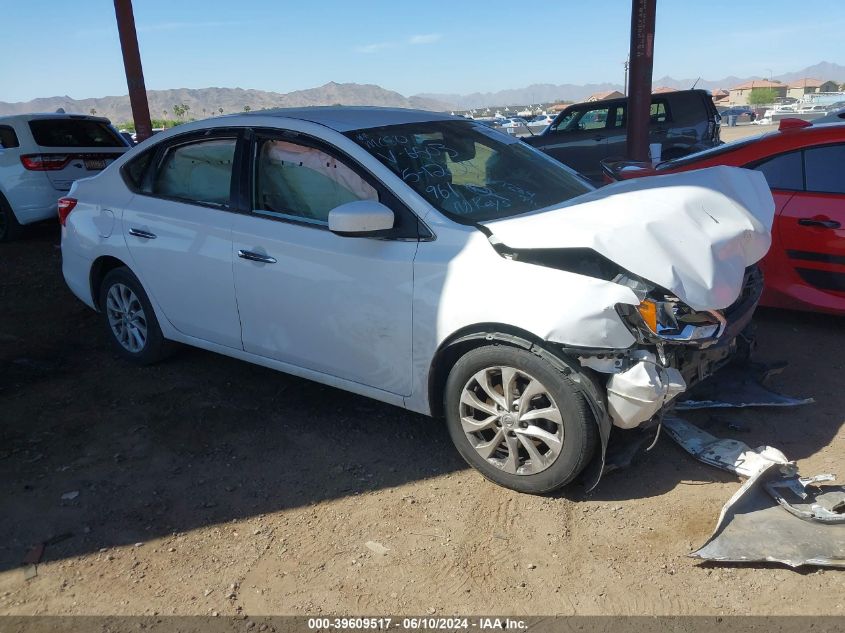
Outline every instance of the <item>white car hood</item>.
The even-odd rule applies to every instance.
[[[738,298],[746,268],[761,259],[769,249],[775,204],[765,178],[761,173],[733,167],[713,167],[707,169],[619,182],[571,200],[558,208],[483,223],[492,233],[491,240],[515,249],[590,248],[631,272],[670,291],[694,309],[721,309],[729,306]]]

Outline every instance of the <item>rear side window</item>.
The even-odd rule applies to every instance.
[[[13,128],[9,126],[0,126],[0,146],[5,149],[14,148],[19,147],[19,142],[16,134]]]
[[[126,147],[125,141],[108,124],[96,121],[77,119],[43,119],[30,121],[29,125],[37,145],[44,147],[81,147],[85,148],[98,147]]]
[[[233,163],[236,145],[236,138],[208,140],[174,146],[167,150],[153,178],[151,194],[187,201],[218,206],[228,206],[230,202],[230,194]]]
[[[806,189],[813,192],[845,194],[845,145],[833,145],[835,146],[819,147],[805,150]]]
[[[789,190],[803,190],[803,182],[802,158],[801,151],[797,151],[777,156],[757,165],[755,170],[762,172],[765,176],[770,188]]]

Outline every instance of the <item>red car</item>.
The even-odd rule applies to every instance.
[[[845,124],[836,123],[817,125],[798,119],[783,119],[777,132],[740,140],[657,165],[629,162],[604,164],[605,181],[613,181],[725,165],[755,169],[764,173],[771,188],[776,205],[771,250],[761,263],[765,276],[765,287],[760,305],[782,308],[845,314]]]

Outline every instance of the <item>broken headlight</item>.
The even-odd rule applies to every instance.
[[[711,339],[715,342],[725,329],[726,321],[723,315],[717,311],[695,311],[676,297],[666,294],[660,297],[656,296],[660,294],[655,287],[643,281],[620,275],[615,282],[632,288],[640,302],[639,306],[633,306],[620,304],[617,309],[622,317],[648,339],[657,338],[664,341],[682,343],[700,343]]]

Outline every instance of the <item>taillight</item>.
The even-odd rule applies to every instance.
[[[50,171],[63,169],[72,158],[65,154],[30,154],[28,155],[22,155],[20,159],[23,165],[27,170],[38,171]]]
[[[68,216],[78,203],[77,199],[69,197],[63,197],[58,200],[58,215],[59,221],[62,226],[66,226],[66,221]]]

